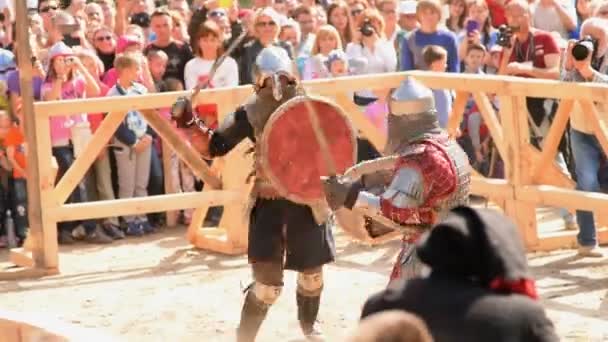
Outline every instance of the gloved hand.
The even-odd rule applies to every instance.
[[[332,210],[337,210],[344,206],[349,209],[352,209],[356,201],[358,194],[362,187],[361,183],[353,183],[343,180],[338,176],[331,176],[329,177],[321,177],[327,202]]]

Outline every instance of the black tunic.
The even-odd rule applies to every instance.
[[[447,218],[422,238],[417,250],[420,259],[432,268],[432,274],[427,277],[400,281],[392,287],[369,298],[363,307],[362,318],[382,310],[401,309],[415,314],[424,320],[436,342],[468,341],[475,342],[558,341],[552,322],[547,317],[541,304],[534,300],[534,287],[508,287],[500,292],[490,289],[497,280],[517,284],[529,278],[525,252],[516,228],[505,216],[492,210],[461,207],[451,210]]]
[[[286,199],[278,199],[274,200],[257,198],[250,216],[248,257],[251,262],[285,262],[285,268],[298,271],[320,266],[333,261],[335,257],[335,247],[331,228],[325,224],[317,225],[310,207],[292,202]],[[247,118],[247,113],[243,107],[239,107],[235,112],[229,115],[219,129],[215,131],[210,142],[209,150],[212,157],[225,155],[243,140],[248,138],[255,143],[254,129]]]

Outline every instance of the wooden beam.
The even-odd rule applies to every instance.
[[[514,197],[513,188],[506,180],[500,179],[487,178],[478,176],[472,176],[471,179],[471,193],[485,197],[490,199],[494,201],[498,201],[508,199],[513,199]]]
[[[456,94],[455,99],[452,105],[452,109],[450,114],[449,114],[447,126],[447,130],[450,136],[457,139],[457,133],[459,129],[464,116],[464,114],[470,93],[469,92],[457,91]]]
[[[58,268],[58,249],[55,223],[46,220],[44,214],[45,205],[48,198],[43,192],[50,190],[53,184],[49,178],[52,174],[51,168],[50,137],[49,121],[44,118],[37,117],[34,106],[34,98],[32,81],[33,77],[33,69],[29,58],[32,56],[29,38],[27,12],[27,6],[25,1],[15,1],[17,22],[24,25],[16,25],[18,46],[18,64],[22,104],[23,121],[27,148],[27,186],[28,208],[29,234],[33,243],[32,251],[34,261],[37,267],[44,268]]]
[[[543,172],[538,175],[537,178],[532,180],[532,184],[539,184],[560,186],[565,188],[572,189],[575,187],[575,183],[566,173],[561,170],[554,159],[543,166]],[[542,153],[528,143],[523,149],[524,151],[524,155],[531,159],[531,164],[539,164]]]
[[[478,90],[499,95],[509,95],[569,99],[585,99],[595,101],[604,101],[608,96],[608,85],[595,83],[567,83],[556,81],[505,76],[464,74],[440,73],[424,71],[410,71],[404,72],[388,73],[313,80],[301,82],[308,93],[330,96],[352,92],[362,89],[379,89],[396,88],[408,76],[412,76],[431,88],[446,89],[468,92],[472,90]],[[40,102],[36,104],[36,111],[43,116],[74,114],[85,112],[97,112],[101,109],[109,111],[126,111],[159,108],[165,107],[181,96],[189,96],[189,91],[158,93],[137,96],[94,98],[82,100],[71,100]],[[239,103],[252,93],[253,88],[249,85],[231,88],[221,88],[201,90],[198,97],[205,98],[205,102],[235,102]]]
[[[530,249],[529,252],[540,252],[553,251],[559,249],[574,249],[578,247],[577,237],[578,231],[560,231],[560,232],[542,235],[539,240],[539,244]],[[597,228],[597,237],[598,243],[603,245],[608,243],[608,229],[604,228]]]
[[[142,214],[153,212],[160,212],[168,210],[176,210],[188,208],[194,208],[206,204],[213,206],[244,201],[244,194],[233,191],[211,191],[203,193],[197,192],[152,196],[140,198],[119,199],[110,201],[101,201],[81,203],[67,204],[57,208],[49,209],[49,217],[58,222],[74,220],[100,218],[115,216]]]
[[[180,159],[184,161],[191,169],[195,175],[201,179],[209,186],[215,189],[221,189],[221,180],[215,175],[211,171],[209,167],[203,159],[195,152],[193,148],[187,145],[177,133],[175,129],[170,125],[168,121],[163,118],[154,110],[140,110],[146,120],[152,127],[176,153]]]
[[[90,142],[85,147],[81,155],[77,157],[73,163],[59,181],[52,192],[52,196],[58,205],[64,204],[69,196],[81,181],[101,152],[107,145],[119,126],[126,116],[126,112],[111,112],[103,120],[95,133],[92,137]]]
[[[479,92],[473,92],[472,94],[475,101],[477,105],[481,115],[490,132],[495,145],[498,150],[501,157],[506,156],[506,148],[504,142],[504,137],[502,128],[490,101],[489,100],[486,94]]]
[[[484,92],[505,96],[535,97],[569,99],[585,99],[595,101],[605,101],[608,96],[608,85],[597,83],[569,83],[558,81],[543,79],[524,78],[511,76],[505,76],[466,74],[456,73],[440,73],[424,71],[407,71],[405,75],[414,77],[430,88],[447,89],[452,89],[458,91],[463,91],[480,90]]]
[[[512,96],[514,97],[501,97],[501,116],[503,127],[504,140],[507,147],[506,155],[504,159],[509,161],[509,165],[507,177],[509,183],[513,186],[515,191],[520,187],[529,184],[531,181],[528,169],[530,164],[529,160],[531,157],[526,155],[526,147],[529,146],[529,136],[527,116],[528,116],[524,98],[522,97]],[[514,219],[518,227],[520,234],[525,246],[529,248],[538,244],[536,213],[535,207],[532,203],[520,202],[514,198],[505,200],[504,204],[506,214]]]
[[[345,94],[337,94],[335,97],[337,103],[351,119],[355,126],[355,128],[361,131],[364,137],[366,137],[378,151],[382,152],[385,148],[387,137],[385,133],[380,131],[377,127],[366,118],[360,107],[359,107]]]
[[[164,172],[164,178],[163,176],[165,194],[169,194],[178,193],[177,188],[178,184],[174,184],[173,179],[173,171],[172,158],[173,152],[168,144],[161,138],[162,159],[162,163]],[[178,211],[166,211],[166,225],[169,227],[174,227],[177,225]]]
[[[540,159],[533,164],[532,176],[533,180],[538,180],[541,174],[545,172],[546,165],[553,164],[554,162],[558,147],[567,125],[571,113],[573,108],[574,102],[573,100],[562,100],[560,103],[550,128],[546,136],[543,140],[542,149]]]
[[[520,187],[515,189],[515,196],[516,200],[529,203],[534,203],[540,206],[550,206],[592,211],[600,213],[606,210],[608,201],[608,195],[595,192],[588,192],[566,189],[558,187],[546,185],[530,185]]]
[[[9,269],[0,271],[0,281],[12,281],[28,279],[41,278],[45,276],[53,275],[58,274],[58,269],[30,268],[17,267]],[[1,328],[0,330],[0,336],[4,337]],[[6,341],[5,339],[1,339],[0,341]]]

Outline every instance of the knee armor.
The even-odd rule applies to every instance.
[[[319,296],[323,287],[323,278],[321,271],[315,273],[298,273],[297,283],[298,285],[298,291],[304,295],[311,296]]]
[[[269,306],[273,304],[277,300],[280,295],[282,290],[282,286],[276,286],[266,285],[256,281],[253,285],[252,291],[256,298],[263,303]]]

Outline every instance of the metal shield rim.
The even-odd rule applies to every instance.
[[[272,113],[264,127],[260,140],[262,151],[261,165],[265,175],[271,184],[281,196],[295,203],[313,206],[326,203],[325,198],[311,201],[307,200],[296,194],[290,193],[286,189],[277,178],[272,170],[268,165],[268,161],[267,157],[269,152],[269,144],[266,143],[268,139],[269,131],[268,127],[271,127],[285,112],[289,108],[295,104],[308,100],[313,100],[326,103],[335,109],[338,114],[343,117],[346,124],[350,129],[350,138],[353,149],[353,161],[355,166],[357,159],[357,152],[356,131],[350,119],[343,109],[334,101],[324,96],[312,95],[297,95],[282,104]]]

